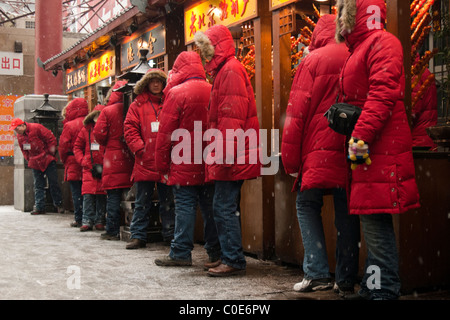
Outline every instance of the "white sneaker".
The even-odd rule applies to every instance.
[[[329,278],[325,278],[321,279],[316,279],[312,280],[308,279],[304,279],[300,282],[295,284],[293,288],[295,290],[293,291],[302,292],[321,291],[325,290],[329,290],[333,288],[333,284],[331,282]]]

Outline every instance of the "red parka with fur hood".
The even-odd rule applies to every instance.
[[[123,135],[123,124],[124,120],[123,107],[123,93],[115,91],[111,93],[106,106],[101,112],[93,131],[96,141],[101,145],[105,146],[105,150],[103,162],[103,166],[102,187],[106,190],[124,188],[130,188],[133,184],[130,178],[132,172],[134,161],[133,156],[129,150]],[[125,81],[118,81],[112,88],[113,90],[125,85]]]
[[[67,104],[67,106],[63,109],[62,113],[64,117],[63,124],[63,130],[60,137],[59,144],[59,152],[62,163],[63,161],[65,172],[64,177],[64,181],[78,181],[82,180],[82,169],[80,165],[76,160],[74,154],[74,145],[77,138],[78,134],[83,127],[83,121],[88,112],[88,106],[87,101],[83,98],[75,98]]]
[[[301,191],[313,188],[346,188],[346,170],[345,137],[331,130],[326,119],[323,115],[335,101],[339,90],[339,74],[349,54],[345,44],[337,44],[335,40],[335,15],[324,15],[319,20],[314,30],[309,48],[310,53],[301,61],[294,79],[286,112],[286,118],[283,131],[281,150],[282,160],[286,173],[298,173],[298,178],[301,178]],[[295,191],[298,185],[297,180],[293,187]]]
[[[339,42],[345,39],[351,54],[341,74],[340,84],[341,96],[345,102],[362,108],[362,112],[351,135],[368,143],[372,165],[360,164],[351,173],[349,209],[351,214],[401,213],[419,206],[419,196],[415,178],[415,170],[412,154],[412,138],[403,101],[405,89],[402,47],[400,41],[393,35],[383,30],[386,16],[386,5],[384,0],[337,0],[338,16],[342,15],[342,27],[338,22],[336,35]]]
[[[156,168],[155,155],[156,142],[158,131],[152,129],[152,122],[157,122],[162,109],[164,96],[158,96],[151,93],[148,89],[149,82],[153,77],[161,80],[165,85],[167,76],[161,69],[149,69],[146,73],[137,83],[133,91],[138,95],[131,104],[127,113],[124,125],[124,136],[129,148],[135,154],[135,160],[132,178],[133,181],[158,181],[162,180]]]
[[[101,105],[97,105],[92,112],[87,115],[83,121],[84,126],[80,131],[74,145],[74,152],[76,160],[83,168],[82,175],[83,173],[82,184],[82,194],[107,194],[102,187],[102,180],[94,178],[91,173],[92,163],[97,164],[103,164],[103,158],[105,147],[97,143],[93,134],[93,129],[95,125],[95,118],[99,116],[101,111],[105,106]],[[91,156],[91,151],[92,153],[92,159]]]
[[[210,151],[206,159],[206,180],[236,181],[255,178],[261,175],[261,164],[259,160],[259,125],[253,89],[244,67],[235,57],[235,45],[230,31],[224,25],[216,25],[204,32],[198,31],[194,37],[195,42],[199,48],[203,57],[207,60],[206,71],[214,77],[210,100],[208,116],[208,129],[214,129],[212,140],[208,147]],[[236,140],[234,134],[239,137]]]
[[[184,51],[178,56],[170,73],[168,84],[164,91],[166,98],[161,115],[161,124],[157,139],[156,154],[156,162],[158,170],[163,174],[168,174],[168,185],[180,185],[184,186],[199,185],[205,183],[205,165],[203,159],[203,151],[206,143],[202,141],[204,131],[207,129],[207,112],[211,86],[206,80],[205,72],[199,55],[195,52]],[[179,128],[181,135],[180,140],[171,141],[172,133]],[[170,157],[174,149],[174,156],[184,159],[180,164]]]

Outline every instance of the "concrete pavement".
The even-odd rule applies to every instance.
[[[16,210],[11,206],[0,206],[0,300],[175,300],[338,300],[339,298],[331,291],[302,294],[293,291],[292,286],[302,278],[301,269],[291,266],[284,266],[271,261],[263,261],[250,257],[246,257],[248,265],[246,275],[226,278],[215,278],[207,276],[202,266],[207,257],[205,250],[198,243],[194,246],[192,267],[159,267],[154,264],[154,259],[168,254],[169,247],[161,243],[149,243],[146,248],[137,250],[125,250],[125,241],[109,241],[100,239],[101,231],[80,232],[78,228],[68,227],[74,215],[52,213],[36,216]],[[441,299],[450,300],[449,291],[440,291],[426,296],[417,294],[401,297],[406,300]]]

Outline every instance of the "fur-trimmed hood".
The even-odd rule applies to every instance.
[[[207,72],[215,74],[222,64],[228,59],[235,56],[235,45],[231,33],[228,28],[222,25],[215,25],[204,32],[198,31],[194,36],[195,43],[200,50],[202,56],[206,61],[205,67]]]
[[[134,88],[134,93],[138,95],[144,92],[144,91],[148,91],[148,85],[151,79],[156,78],[162,81],[163,85],[163,87],[165,87],[167,79],[167,75],[166,74],[163,70],[155,68],[151,69],[149,69],[146,73],[136,84]]]
[[[336,7],[337,7],[336,28],[335,38],[337,42],[346,42],[349,47],[353,48],[372,33],[384,29],[386,18],[386,4],[384,0],[337,0]]]
[[[103,108],[105,108],[105,106],[100,104],[96,106],[93,111],[92,111],[87,115],[83,121],[83,125],[86,126],[90,125],[88,124],[93,124],[95,123],[94,119],[98,116]]]

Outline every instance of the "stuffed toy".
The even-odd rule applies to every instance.
[[[351,162],[351,170],[355,170],[358,165],[361,164],[366,163],[364,164],[369,165],[371,164],[371,160],[369,156],[369,151],[368,144],[364,143],[364,141],[352,137],[349,141],[348,154],[349,152],[348,158]]]

